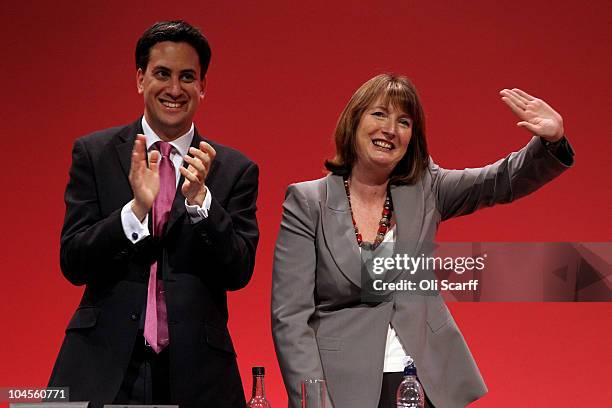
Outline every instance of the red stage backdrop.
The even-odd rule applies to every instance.
[[[47,380],[66,325],[83,292],[63,279],[58,266],[59,236],[64,211],[63,196],[74,138],[94,130],[129,122],[142,113],[143,103],[136,91],[133,55],[136,39],[153,21],[182,18],[202,28],[213,46],[206,99],[195,120],[201,134],[237,148],[261,165],[259,212],[261,235],[255,275],[247,288],[230,295],[230,326],[247,395],[251,387],[250,366],[265,365],[268,397],[274,407],[286,406],[286,397],[271,341],[269,312],[272,255],[287,184],[323,176],[322,160],[333,153],[331,136],[337,117],[356,87],[379,72],[397,72],[411,77],[420,91],[427,116],[429,144],[435,161],[446,167],[471,167],[487,164],[524,145],[531,136],[515,126],[516,119],[499,99],[498,91],[505,87],[519,87],[550,102],[565,118],[566,131],[577,153],[575,167],[539,192],[509,206],[501,206],[443,224],[438,238],[448,241],[611,241],[610,155],[612,151],[610,112],[612,21],[609,1],[518,1],[506,2],[402,1],[359,4],[353,1],[128,2],[115,0],[100,2],[5,2],[0,6],[2,63],[2,232],[0,238],[2,278],[0,386],[43,386]],[[612,359],[612,304],[499,303],[471,304],[449,304],[491,391],[473,407],[609,406],[612,396],[609,369]]]

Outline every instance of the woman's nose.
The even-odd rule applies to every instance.
[[[392,137],[395,135],[396,131],[396,125],[392,120],[388,119],[386,120],[385,120],[382,126],[382,130],[384,134],[389,136]]]

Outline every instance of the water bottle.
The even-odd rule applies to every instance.
[[[271,408],[271,405],[265,397],[264,381],[265,369],[264,367],[253,367],[252,370],[253,380],[252,397],[246,407],[253,408]]]
[[[396,396],[396,404],[397,408],[424,408],[424,403],[425,399],[423,389],[416,376],[416,368],[413,361],[410,359],[407,363],[404,370],[404,377],[398,388]]]

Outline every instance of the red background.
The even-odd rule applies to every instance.
[[[232,294],[230,322],[245,388],[250,395],[250,366],[267,366],[267,394],[274,407],[286,406],[286,397],[272,346],[269,317],[271,262],[285,188],[289,183],[323,176],[322,160],[333,153],[331,136],[338,114],[358,85],[378,73],[391,70],[411,77],[419,88],[427,115],[430,149],[436,161],[446,167],[471,167],[486,164],[525,144],[529,138],[497,96],[500,88],[519,87],[545,99],[564,115],[566,130],[577,153],[576,167],[537,193],[509,206],[502,206],[443,224],[438,238],[449,241],[611,241],[610,130],[612,20],[609,1],[492,1],[375,2],[360,6],[352,2],[313,1],[277,2],[123,2],[4,2],[0,5],[2,110],[2,233],[0,237],[2,280],[0,386],[42,386],[46,383],[67,323],[83,291],[65,282],[58,267],[59,236],[64,210],[63,199],[73,139],[90,131],[132,121],[142,113],[142,100],[136,93],[133,51],[136,40],[148,25],[162,19],[183,18],[202,28],[213,46],[213,59],[208,78],[207,97],[195,120],[201,133],[242,150],[261,166],[259,213],[261,236],[254,279],[246,289]],[[468,342],[491,392],[473,407],[551,406],[609,406],[612,395],[609,372],[612,361],[612,304],[455,303],[451,309]]]

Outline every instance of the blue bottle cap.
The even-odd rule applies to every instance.
[[[409,375],[416,376],[416,372],[417,372],[416,368],[413,362],[411,362],[405,366],[403,374],[405,376]]]

